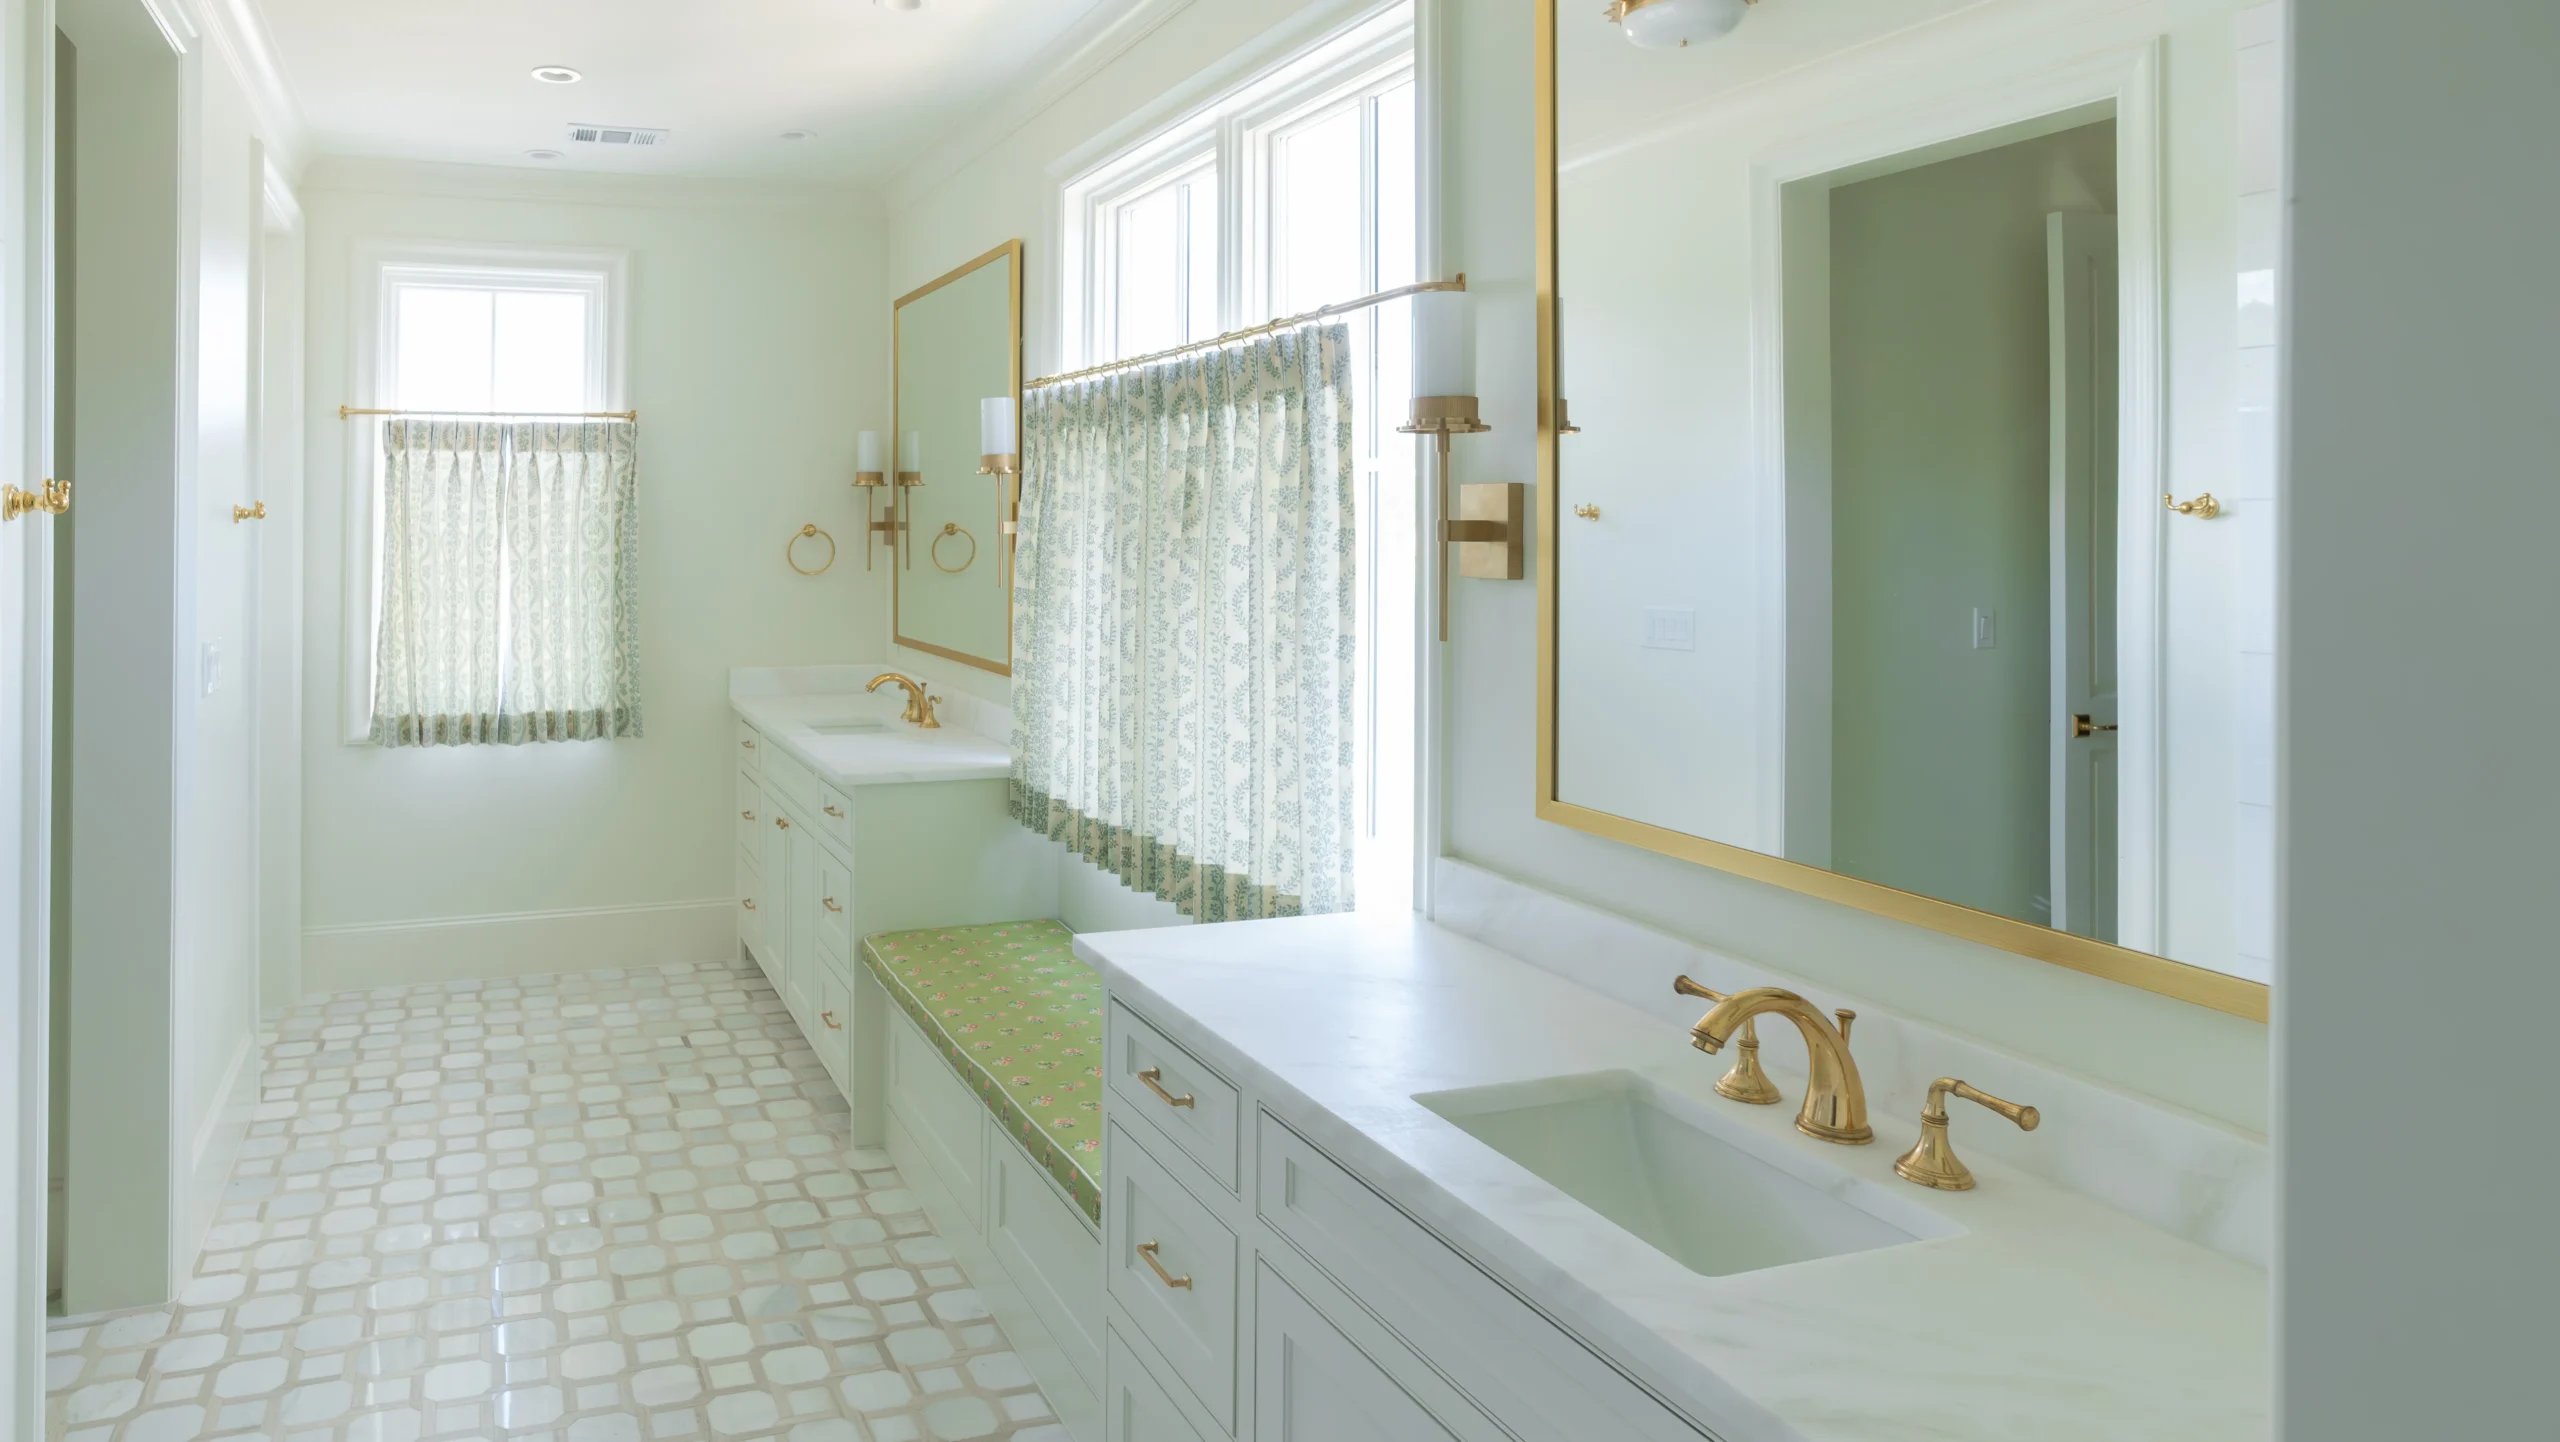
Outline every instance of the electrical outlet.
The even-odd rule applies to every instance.
[[[1650,649],[1694,651],[1696,643],[1696,613],[1693,609],[1647,608],[1644,613],[1643,646]]]

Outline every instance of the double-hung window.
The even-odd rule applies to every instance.
[[[1411,7],[1400,5],[1284,62],[1080,175],[1064,187],[1061,226],[1064,307],[1061,362],[1072,368],[1144,356],[1420,280],[1419,125]],[[1357,463],[1357,655],[1354,706],[1358,906],[1362,909],[1409,909],[1415,891],[1421,502],[1415,444],[1395,430],[1408,411],[1409,308],[1400,302],[1343,316],[1352,331]]]
[[[361,415],[350,417],[345,739],[390,744],[462,744],[638,735],[635,626],[636,442],[632,423],[606,414],[622,403],[622,260],[616,255],[368,247],[358,258],[356,372]]]

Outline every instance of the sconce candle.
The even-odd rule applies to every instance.
[[[981,460],[980,474],[1009,475],[1016,472],[1017,436],[1015,400],[1010,397],[989,397],[981,400]]]
[[[879,432],[866,430],[857,435],[857,473],[876,475],[886,469],[882,438]]]
[[[1412,314],[1413,336],[1412,395],[1416,397],[1476,396],[1473,297],[1466,291],[1433,291],[1414,296]]]

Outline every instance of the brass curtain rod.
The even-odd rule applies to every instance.
[[[637,410],[564,413],[534,413],[486,411],[411,410],[355,407],[344,405],[338,408],[341,420],[369,416],[416,416],[537,420],[591,419],[600,420],[617,420],[636,424],[638,416]]]
[[[1025,390],[1034,390],[1164,361],[1202,350],[1213,349],[1426,292],[1467,290],[1465,273],[1450,281],[1428,281],[1407,285],[1155,353],[1115,361],[1030,381]]]

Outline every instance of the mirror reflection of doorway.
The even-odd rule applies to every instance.
[[[2100,120],[1896,167],[1889,163],[1823,181],[1829,398],[1827,525],[1789,546],[1826,545],[1828,626],[1790,626],[1791,652],[1817,633],[1829,656],[1805,648],[1790,664],[1828,672],[1821,714],[1791,713],[1789,775],[1820,765],[1824,816],[1807,818],[1792,789],[1788,855],[1871,881],[2113,941],[2116,852],[2116,307],[2113,121]],[[1791,482],[1790,516],[1808,513]]]

